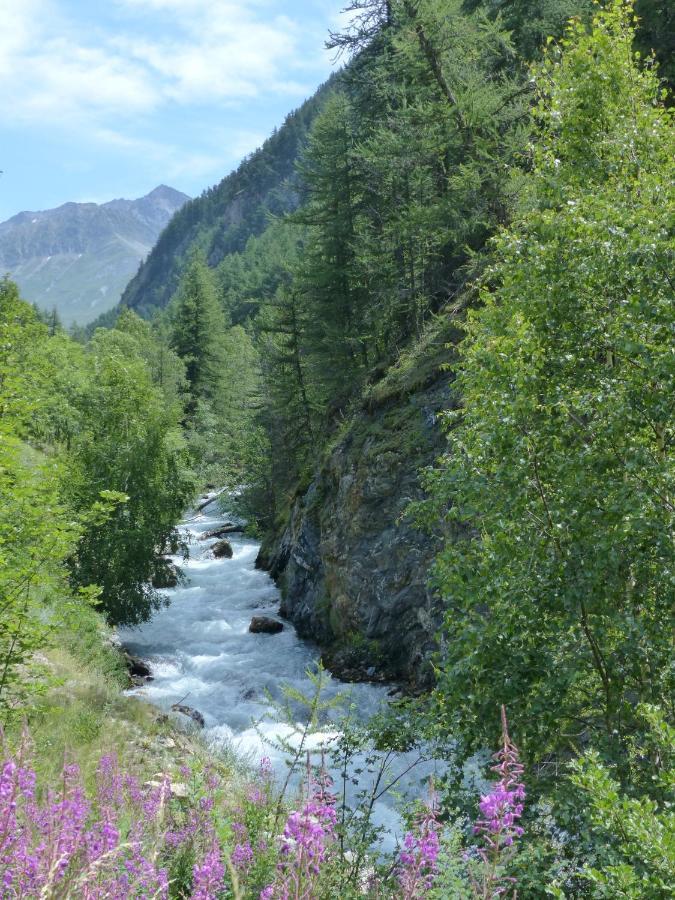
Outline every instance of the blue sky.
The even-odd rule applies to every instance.
[[[0,33],[0,170],[0,222],[20,211],[51,208],[69,200],[102,202],[117,197],[137,198],[163,182],[194,196],[221,179],[328,76],[335,63],[323,45],[329,28],[338,25],[342,0],[131,0],[4,0]]]

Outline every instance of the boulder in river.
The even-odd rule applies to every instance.
[[[249,632],[254,633],[276,634],[282,632],[284,627],[283,623],[270,617],[262,616],[254,616],[249,626]]]
[[[233,550],[229,541],[225,539],[221,539],[213,546],[213,556],[216,558],[226,558],[231,559],[233,555]]]
[[[171,709],[184,715],[185,715],[191,719],[201,728],[205,728],[205,721],[203,716],[197,709],[178,703],[172,705]]]
[[[151,583],[154,588],[161,589],[173,588],[177,586],[181,575],[181,570],[172,562],[163,558],[157,561],[154,574]]]
[[[147,663],[141,659],[128,653],[125,650],[124,655],[125,663],[130,675],[133,677],[148,678],[152,677],[151,669]]]

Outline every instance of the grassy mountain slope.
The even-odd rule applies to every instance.
[[[92,203],[67,203],[56,209],[38,212],[22,212],[0,225],[0,270],[7,271],[19,285],[25,297],[47,311],[56,308],[64,322],[84,324],[117,304],[127,282],[137,270],[139,262],[149,253],[165,225],[188,198],[184,194],[161,185],[145,197],[133,201],[120,199],[100,205]]]

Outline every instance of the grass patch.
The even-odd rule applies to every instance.
[[[161,772],[177,777],[180,766],[208,762],[228,778],[237,778],[243,764],[226,755],[213,756],[197,735],[181,732],[165,714],[138,697],[125,694],[118,680],[110,677],[108,670],[108,654],[120,655],[114,649],[103,644],[100,652],[84,662],[66,649],[53,649],[44,654],[50,686],[36,702],[25,721],[34,751],[34,765],[40,784],[57,783],[65,760],[79,765],[86,786],[93,790],[98,762],[103,755],[116,754],[123,770],[133,772],[142,782]],[[6,738],[10,746],[16,747],[21,740],[22,724],[17,723],[9,727]],[[98,672],[95,668],[101,659],[105,663]]]

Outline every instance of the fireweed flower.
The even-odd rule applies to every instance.
[[[246,796],[247,801],[254,806],[260,806],[264,805],[266,799],[265,794],[260,787],[253,785],[248,788]]]
[[[231,824],[232,830],[235,835],[239,840],[243,840],[247,834],[247,830],[245,825],[238,821],[236,821]],[[241,813],[241,810],[238,812]]]
[[[415,900],[426,895],[431,888],[438,872],[438,859],[440,848],[439,832],[440,828],[437,817],[437,811],[435,794],[432,787],[430,800],[423,813],[418,819],[414,830],[407,832],[404,838],[403,847],[399,853],[398,880],[402,891],[401,896],[402,900]]]
[[[96,773],[97,789],[99,804],[109,807],[121,807],[124,802],[124,780],[119,768],[118,760],[115,754],[107,754],[100,758]]]
[[[308,766],[308,789],[310,797],[301,810],[290,813],[281,838],[281,857],[275,882],[264,889],[259,900],[287,900],[290,896],[297,900],[312,900],[316,895],[315,886],[323,864],[329,857],[335,837],[337,814],[335,807],[336,797],[331,793],[332,781],[322,760],[321,770],[317,777],[313,778]]]
[[[206,779],[206,783],[209,791],[214,792],[221,785],[221,781],[219,776],[216,771],[209,767],[205,770]]]
[[[259,775],[262,780],[269,781],[273,778],[273,772],[271,760],[269,756],[264,756],[260,759],[259,766]]]
[[[474,826],[474,834],[482,835],[484,846],[477,850],[483,864],[482,881],[474,880],[474,888],[480,897],[490,898],[504,895],[516,882],[504,874],[504,867],[513,852],[514,841],[523,836],[523,828],[516,823],[522,815],[526,793],[524,785],[520,780],[525,769],[520,762],[517,748],[509,737],[505,708],[502,706],[502,747],[494,756],[495,764],[491,769],[501,777],[489,793],[481,797],[479,806],[480,815]]]
[[[91,803],[85,796],[78,766],[64,764],[59,789],[48,790],[41,801],[36,800],[36,774],[24,759],[25,743],[17,757],[9,756],[0,765],[0,898],[17,898],[57,896],[81,897],[85,900],[125,900],[130,897],[168,898],[168,875],[155,861],[164,841],[163,831],[157,827],[167,810],[163,787],[154,793],[140,788],[137,781],[120,773],[116,758],[103,756],[98,765],[96,794]],[[133,823],[129,833],[122,834],[120,822],[131,819]],[[153,815],[142,816],[144,810]]]
[[[236,868],[244,871],[248,869],[253,861],[254,857],[254,853],[250,844],[248,841],[236,844],[232,853],[231,859],[232,863]]]
[[[193,885],[192,896],[193,900],[213,900],[224,887],[224,879],[225,869],[221,857],[219,844],[214,841],[213,845],[200,864],[195,865],[193,871]]]

